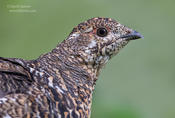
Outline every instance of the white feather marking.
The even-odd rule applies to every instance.
[[[35,70],[32,68],[30,68],[30,72],[33,72]]]
[[[79,36],[79,34],[75,33],[74,33],[70,36],[75,37]]]
[[[7,113],[3,118],[11,118],[11,115],[10,117]]]
[[[88,49],[84,51],[86,52],[84,53],[90,54],[92,52]]]
[[[16,102],[16,99],[14,98],[10,98],[10,100],[13,100],[11,101]]]
[[[0,104],[1,104],[7,101],[7,98],[0,98]]]
[[[37,112],[37,118],[40,118],[39,112]]]
[[[57,85],[56,88],[59,92],[64,93],[61,89],[61,87],[60,89]]]
[[[88,47],[91,48],[95,47],[97,43],[95,42],[97,41],[92,40],[90,44],[89,43]]]
[[[91,27],[87,29],[83,32],[89,33],[87,32],[90,32],[94,29]]]
[[[53,77],[49,77],[48,79],[49,81],[48,85],[51,87],[53,87]]]
[[[41,77],[42,76],[45,74],[42,72],[39,73]]]

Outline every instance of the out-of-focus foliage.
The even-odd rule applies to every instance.
[[[120,53],[110,61],[102,71],[98,81],[94,95],[92,109],[92,118],[175,118],[175,41],[174,37],[175,31],[175,12],[175,1],[171,0],[71,0],[24,0],[0,0],[0,56],[7,57],[15,57],[27,59],[35,59],[41,54],[48,52],[60,42],[66,38],[74,26],[81,22],[90,18],[99,16],[104,17],[111,17],[136,30],[143,34],[145,38],[135,41],[130,42]]]

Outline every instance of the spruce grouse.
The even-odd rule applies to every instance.
[[[39,57],[38,59],[26,61],[26,60],[14,58],[4,58],[0,57],[0,118],[24,118],[22,117],[31,118],[90,118],[91,110],[92,99],[92,95],[97,78],[101,69],[111,57],[117,54],[121,48],[122,48],[131,40],[142,38],[142,35],[135,31],[129,28],[110,18],[101,18],[93,18],[81,23],[76,27],[72,31],[66,40],[57,45],[52,51]]]

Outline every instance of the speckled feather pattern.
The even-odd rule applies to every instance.
[[[10,58],[4,58],[0,57],[0,118],[24,118],[22,117],[31,118],[90,118],[91,110],[92,98],[92,94],[101,69],[111,57],[117,54],[121,48],[123,48],[129,41],[124,38],[120,38],[121,35],[127,34],[132,32],[132,30],[128,28],[114,20],[109,18],[92,18],[80,24],[74,28],[66,40],[57,45],[57,47],[50,52],[41,56],[37,59],[28,61],[22,59]],[[102,27],[106,28],[108,32],[107,36],[101,37],[97,35],[97,29]]]

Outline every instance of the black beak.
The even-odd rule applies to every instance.
[[[125,35],[123,35],[119,38],[126,38],[126,40],[135,40],[140,38],[144,38],[141,34],[135,31],[134,31],[130,33]]]

